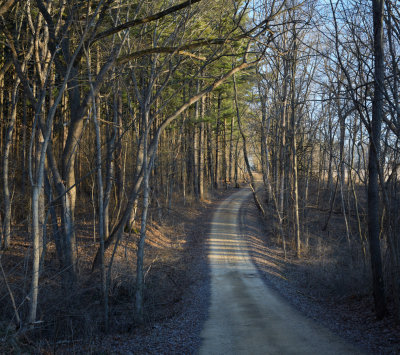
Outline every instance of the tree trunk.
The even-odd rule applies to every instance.
[[[238,169],[239,171],[239,148],[238,150],[239,142],[239,136],[236,140],[235,148],[234,161],[234,176],[235,188],[239,188],[240,187],[239,182]]]
[[[31,287],[30,302],[30,306],[28,320],[29,323],[32,327],[36,319],[38,298],[39,286],[39,275],[40,253],[40,246],[39,248],[40,240],[39,211],[40,185],[35,185],[37,186],[33,186],[32,197],[32,237],[33,253],[32,276]]]
[[[226,189],[228,188],[227,179],[227,168],[226,149],[226,117],[224,117],[223,124],[223,138],[222,157],[222,177],[224,184],[224,188]]]
[[[205,128],[204,121],[205,99],[205,96],[201,100],[201,107],[200,105],[201,111],[200,121],[199,134],[199,145],[198,160],[198,164],[199,172],[198,170],[199,184],[199,196],[200,200],[204,200],[204,164],[205,158],[204,154],[205,148],[205,137],[204,132]]]
[[[135,319],[140,324],[144,322],[143,305],[144,279],[144,273],[143,269],[144,263],[144,249],[145,245],[149,199],[149,182],[151,167],[148,160],[148,129],[149,113],[146,111],[141,114],[143,115],[142,122],[144,126],[143,148],[143,167],[144,171],[143,180],[143,203],[141,221],[140,238],[138,243],[137,256],[136,284],[135,299]]]
[[[281,112],[281,117],[282,121],[281,126],[281,133],[280,156],[280,181],[278,182],[279,186],[279,200],[280,216],[279,223],[282,223],[279,227],[280,230],[284,232],[283,223],[285,216],[285,197],[286,193],[285,188],[287,162],[286,134],[287,108],[287,77],[288,75],[286,62],[285,64],[284,75],[283,94]],[[286,254],[286,245],[285,234],[281,234],[283,249]]]
[[[214,168],[213,159],[212,140],[212,136],[211,125],[208,121],[207,126],[207,161],[208,171],[209,183],[213,188],[215,184],[215,179]]]
[[[221,107],[222,99],[222,95],[221,91],[218,92],[217,109],[217,121],[216,126],[215,147],[215,168],[214,172],[215,174],[214,181],[214,185],[215,189],[218,189],[219,171],[219,144],[220,124]]]
[[[10,244],[11,230],[11,196],[9,182],[9,157],[12,143],[12,139],[16,122],[17,112],[17,92],[19,84],[19,78],[14,85],[11,96],[11,102],[10,117],[5,139],[4,145],[3,164],[3,185],[4,207],[4,216],[2,229],[3,233],[3,239],[0,248],[8,249]]]
[[[294,225],[296,248],[296,252],[297,258],[301,258],[301,248],[300,229],[299,206],[298,172],[297,154],[296,131],[296,84],[295,86],[297,63],[297,35],[295,26],[295,22],[293,25],[293,46],[294,46],[291,60],[292,58],[291,87],[291,121],[292,155],[293,182],[294,208]]]
[[[378,319],[382,319],[386,313],[386,304],[380,244],[380,218],[379,214],[380,208],[379,188],[378,179],[379,173],[380,145],[381,127],[383,112],[384,65],[383,32],[383,10],[384,0],[372,0],[373,8],[374,50],[374,71],[375,75],[374,88],[374,94],[372,104],[372,116],[370,136],[369,154],[368,173],[369,177],[368,188],[368,225],[370,252],[373,281],[373,292],[375,304],[375,311]]]
[[[232,184],[233,172],[233,157],[234,153],[233,144],[234,136],[233,138],[234,126],[234,118],[232,115],[231,119],[230,130],[229,150],[229,158],[228,177],[229,183]]]

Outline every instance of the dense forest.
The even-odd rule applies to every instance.
[[[0,269],[0,336],[36,332],[44,337],[71,336],[74,325],[58,336],[44,324],[54,311],[48,291],[72,300],[83,290],[99,301],[95,307],[100,330],[108,333],[113,312],[109,296],[115,281],[112,266],[126,239],[135,244],[134,266],[130,270],[132,283],[128,301],[134,305],[133,319],[136,326],[146,322],[146,239],[149,223],[162,221],[178,204],[193,205],[212,197],[214,191],[240,187],[244,180],[251,187],[260,215],[272,225],[274,235],[286,257],[303,258],[317,249],[319,235],[336,228],[337,248],[343,252],[341,261],[354,271],[349,282],[360,282],[373,297],[377,319],[390,315],[400,322],[400,197],[399,187],[400,142],[400,5],[394,0],[307,1],[289,0],[87,0],[1,0],[0,5],[0,184]],[[318,213],[320,224],[310,221]],[[89,230],[89,237],[84,237],[83,230]],[[71,300],[70,309],[78,306]]]

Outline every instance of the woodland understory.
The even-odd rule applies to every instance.
[[[335,271],[337,279],[324,288],[337,297],[358,285],[349,293],[361,301],[365,295],[373,300],[374,317],[379,320],[390,319],[391,326],[400,321],[400,211],[399,174],[400,103],[399,99],[400,7],[395,0],[305,0],[165,0],[147,1],[119,0],[1,0],[0,5],[0,273],[0,341],[10,352],[31,342],[52,345],[101,334],[122,333],[118,325],[122,315],[130,319],[123,322],[124,331],[142,329],[161,317],[169,317],[166,310],[172,304],[179,304],[182,291],[192,280],[182,262],[188,240],[182,226],[191,211],[198,211],[213,195],[238,187],[244,180],[249,184],[259,213],[269,226],[267,234],[281,250],[283,260],[305,261],[316,257],[325,271],[311,282],[325,283]],[[207,221],[196,220],[203,228]]]

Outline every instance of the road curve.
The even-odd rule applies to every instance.
[[[250,189],[241,189],[224,200],[219,206],[213,217],[211,229],[208,239],[208,255],[211,272],[211,302],[208,318],[201,333],[202,343],[199,354],[314,354],[362,354],[357,350],[327,330],[301,314],[291,306],[276,292],[268,287],[260,277],[250,258],[246,241],[241,236],[240,228],[241,206],[250,196]]]

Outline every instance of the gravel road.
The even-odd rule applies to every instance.
[[[208,240],[208,256],[211,272],[211,302],[208,318],[201,333],[202,344],[199,350],[200,354],[351,354],[358,354],[362,353],[326,329],[301,314],[291,306],[275,291],[268,287],[260,277],[248,253],[247,242],[242,238],[240,230],[240,207],[249,197],[251,193],[249,189],[241,189],[221,202],[213,217],[211,229]]]

